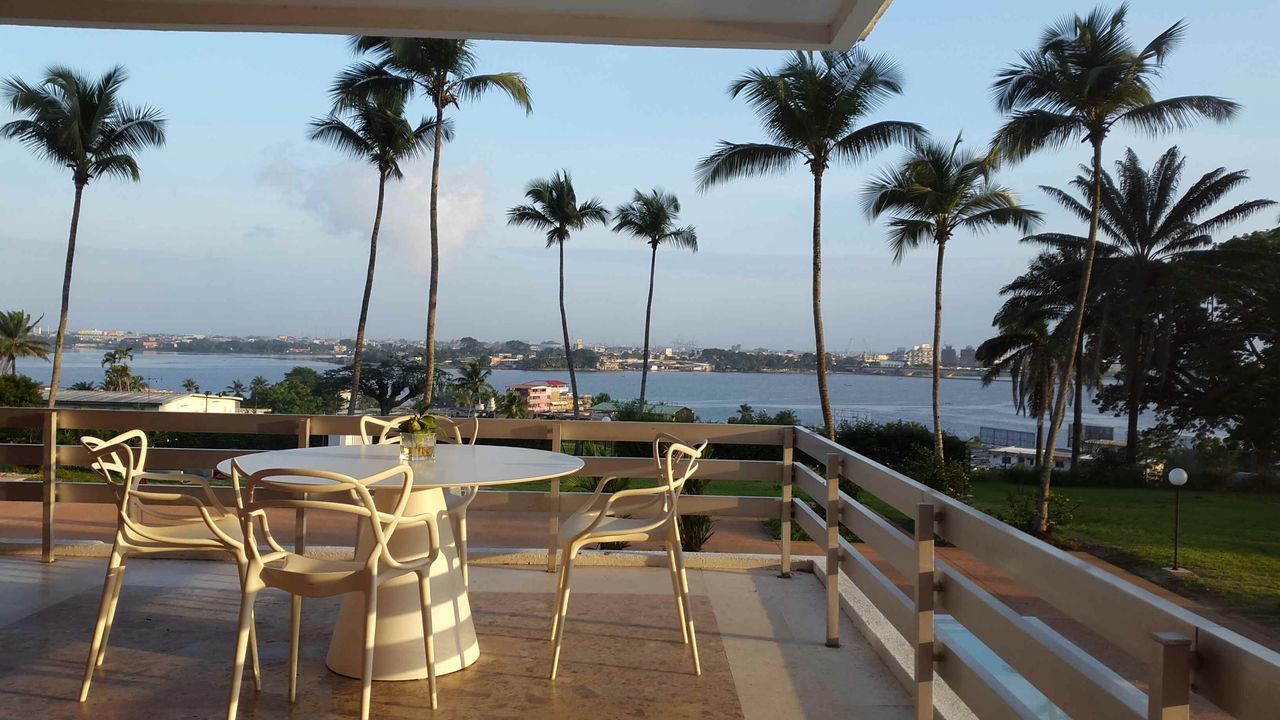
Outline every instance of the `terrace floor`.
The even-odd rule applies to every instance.
[[[549,626],[556,577],[536,567],[473,566],[471,598],[483,655],[474,667],[440,678],[440,710],[426,710],[426,682],[383,682],[373,685],[373,718],[821,718],[894,719],[911,717],[910,698],[847,618],[842,618],[843,646],[825,648],[824,591],[817,579],[803,572],[781,580],[773,571],[689,570],[692,607],[705,674],[693,677],[680,637],[667,573],[661,568],[584,567],[577,569],[558,681],[553,685],[546,680],[550,655]],[[114,719],[223,718],[238,594],[233,565],[223,562],[137,559],[131,563],[104,668],[97,674],[87,704],[76,702],[105,566],[102,558],[67,558],[47,566],[30,557],[0,557],[0,717]],[[256,696],[247,682],[241,702],[241,718],[357,718],[359,683],[327,671],[323,660],[339,599],[307,600],[304,608],[298,704],[287,703],[288,601],[284,593],[265,592],[258,603],[264,689]]]

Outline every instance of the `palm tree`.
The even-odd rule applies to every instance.
[[[400,164],[417,156],[438,136],[448,139],[452,133],[438,133],[436,125],[424,119],[416,127],[404,116],[406,96],[385,93],[367,98],[358,98],[346,104],[342,110],[311,121],[309,138],[328,144],[348,155],[365,160],[376,168],[378,175],[378,191],[369,249],[369,258],[355,342],[351,391],[348,414],[354,414],[360,393],[361,365],[368,313],[376,265],[377,245],[384,206],[386,181],[403,179],[403,173]]]
[[[520,394],[509,389],[507,392],[498,397],[496,405],[496,413],[502,417],[512,419],[526,419],[529,415],[529,411],[527,403]]]
[[[471,360],[463,365],[454,383],[459,395],[469,403],[473,409],[495,394],[493,387],[487,381],[493,372],[476,360]]]
[[[821,249],[822,185],[825,172],[833,161],[858,161],[893,144],[924,136],[923,127],[913,123],[884,121],[858,127],[857,123],[903,89],[896,64],[855,47],[851,52],[797,53],[775,73],[753,68],[729,87],[731,97],[743,95],[762,123],[771,143],[732,143],[722,140],[715,151],[700,161],[696,173],[702,190],[735,178],[757,176],[783,171],[801,162],[808,166],[813,179],[812,266],[812,301],[819,394],[827,435],[834,440],[834,428],[826,377],[827,362],[821,308]]]
[[[1052,399],[1054,377],[1060,364],[1061,345],[1050,332],[1047,324],[1042,318],[1025,318],[1019,321],[1000,325],[998,335],[980,344],[976,352],[977,358],[988,369],[981,381],[987,386],[1001,375],[1009,375],[1014,405],[1018,412],[1032,414],[1036,420],[1036,437],[1035,460],[1037,466],[1044,464],[1052,465],[1054,441],[1050,438],[1046,443],[1044,421]]]
[[[48,407],[55,407],[68,315],[72,274],[83,191],[91,181],[100,177],[116,177],[138,182],[140,173],[135,154],[148,147],[163,145],[165,120],[155,108],[127,106],[118,95],[128,75],[123,67],[116,66],[95,81],[64,67],[54,66],[47,69],[45,78],[34,86],[13,76],[0,83],[0,91],[13,111],[25,117],[0,125],[0,136],[16,139],[52,163],[70,169],[75,190],[63,279],[60,318],[56,337]]]
[[[1158,320],[1173,285],[1170,263],[1198,255],[1213,244],[1212,233],[1276,204],[1269,200],[1250,200],[1219,211],[1214,208],[1223,197],[1249,180],[1246,170],[1229,172],[1221,167],[1204,174],[1181,196],[1177,195],[1186,160],[1176,146],[1163,153],[1148,172],[1131,148],[1116,166],[1116,177],[1104,171],[1101,177],[1102,194],[1093,272],[1095,287],[1091,302],[1102,303],[1118,331],[1114,334],[1120,349],[1125,378],[1127,424],[1126,459],[1130,464],[1137,461],[1139,417],[1146,403],[1143,397],[1160,328]],[[1044,186],[1040,188],[1072,214],[1087,223],[1092,211],[1088,204],[1093,183],[1089,167],[1084,167],[1067,190]],[[1032,235],[1024,239],[1078,258],[1089,244],[1088,238],[1060,233]],[[1077,263],[1068,269],[1082,275]]]
[[[43,317],[33,320],[29,314],[22,310],[0,311],[0,374],[17,375],[16,362],[19,357],[35,357],[41,359],[47,359],[49,353],[48,342],[33,333]]]
[[[339,76],[332,89],[337,104],[345,104],[355,98],[388,92],[403,95],[419,92],[429,100],[435,112],[429,215],[431,262],[425,356],[427,378],[424,384],[424,405],[429,407],[432,401],[435,360],[435,333],[439,270],[438,201],[441,153],[448,124],[444,114],[449,107],[460,108],[461,102],[478,99],[490,90],[500,90],[529,114],[533,109],[525,78],[517,72],[474,74],[476,58],[472,41],[462,39],[410,38],[362,36],[350,38],[354,52],[372,56],[376,62],[361,62],[350,67]]]
[[[1019,61],[1000,71],[993,86],[997,108],[1010,117],[991,141],[1008,159],[1020,160],[1042,149],[1056,149],[1075,139],[1087,141],[1092,148],[1090,210],[1087,248],[1075,304],[1071,314],[1072,336],[1070,346],[1079,349],[1100,220],[1102,155],[1105,138],[1115,125],[1130,127],[1153,135],[1189,126],[1202,117],[1223,122],[1236,115],[1238,104],[1215,96],[1184,96],[1155,101],[1151,87],[1162,71],[1165,59],[1183,37],[1186,25],[1179,20],[1140,49],[1133,44],[1126,31],[1127,4],[1109,12],[1099,7],[1085,16],[1071,16],[1046,29],[1036,50],[1021,53]],[[1061,365],[1048,437],[1056,438],[1062,422],[1078,353],[1071,353]],[[1038,525],[1040,532],[1047,532],[1052,462],[1042,467]]]
[[[957,231],[985,232],[1004,227],[1013,227],[1026,234],[1039,221],[1042,215],[1019,204],[1016,194],[1009,188],[995,183],[994,176],[999,161],[996,152],[960,154],[961,136],[950,145],[926,140],[916,141],[902,164],[882,173],[867,184],[864,203],[868,214],[873,220],[889,212],[890,244],[897,264],[907,251],[930,242],[936,246],[935,297],[932,355],[932,394],[935,458],[940,465],[944,460],[940,391],[940,360],[943,296],[943,267],[947,243]]]
[[[269,381],[264,377],[259,375],[251,379],[248,387],[250,395],[254,408],[256,409],[262,396],[267,391],[270,386]]]
[[[559,254],[559,301],[564,347],[571,386],[573,417],[579,417],[578,392],[570,342],[565,305],[564,246],[572,231],[581,230],[591,223],[606,225],[610,215],[596,197],[578,204],[570,175],[567,170],[561,170],[548,179],[534,180],[528,185],[525,196],[531,203],[513,207],[507,212],[508,225],[529,227],[546,232],[546,248],[557,247]]]
[[[247,389],[244,383],[241,380],[237,379],[232,381],[232,383],[227,386],[226,390],[230,395],[242,398],[246,396]]]
[[[200,391],[200,387],[196,380],[192,378],[185,378],[182,383],[182,387],[186,392],[193,393],[197,393]]]
[[[98,389],[97,385],[91,381],[78,381],[68,386],[68,390],[86,391],[90,391]]]
[[[636,189],[630,203],[619,206],[614,215],[614,232],[624,232],[646,241],[651,249],[651,259],[644,331],[642,373],[639,400],[643,408],[645,402],[649,363],[650,329],[657,251],[660,245],[669,245],[696,253],[698,248],[696,232],[692,226],[679,227],[675,226],[680,210],[680,203],[676,196],[655,188],[648,194]]]
[[[104,368],[114,367],[118,365],[122,365],[133,359],[134,348],[127,346],[123,346],[104,353],[100,362],[100,366]]]

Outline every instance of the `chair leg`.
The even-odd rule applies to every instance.
[[[291,595],[291,615],[290,622],[291,626],[289,668],[289,703],[296,702],[297,674],[298,665],[302,595]]]
[[[560,617],[559,610],[564,592],[565,584],[565,563],[561,563],[557,576],[557,587],[555,600],[553,606],[553,621],[549,640],[554,642],[560,621]]]
[[[680,590],[685,610],[685,622],[695,674],[699,676],[702,674],[689,596],[687,575],[683,557],[683,552],[678,540],[678,529],[676,535],[677,542],[673,545],[673,549],[679,576]]]
[[[98,616],[86,664],[86,668],[79,699],[81,703],[86,702],[93,675],[103,644],[108,617],[117,586],[117,578],[122,560],[121,552],[113,548],[105,575]]]
[[[464,583],[464,589],[469,589],[468,539],[467,536],[467,523],[466,514],[464,513],[457,518],[456,525],[457,532],[455,538],[460,566]]]
[[[249,634],[249,653],[254,683],[255,692],[261,692],[262,686],[259,652],[256,630],[256,616],[251,613]],[[239,570],[241,591],[244,587],[248,564],[247,558],[243,559],[238,557],[236,559]]]
[[[422,608],[422,619],[426,661],[428,669],[428,677],[431,707],[434,710],[438,708],[437,682],[436,677],[434,640],[432,626],[432,612],[429,569],[418,572],[420,597]]]
[[[554,681],[556,679],[564,629],[567,617],[567,611],[570,593],[571,572],[576,558],[577,548],[571,548],[565,555],[563,561],[561,589],[557,611],[557,616],[553,641],[553,650],[552,665],[550,673],[550,680]]]
[[[119,566],[116,573],[116,577],[101,643],[96,663],[96,667],[101,667],[104,663],[110,636],[122,588],[127,565],[127,556],[122,555]]]
[[[228,705],[227,720],[235,720],[237,715],[239,698],[244,670],[245,658],[252,630],[254,613],[253,609],[256,599],[257,591],[246,591],[242,594],[234,659]]]
[[[669,533],[667,543],[666,551],[674,598],[677,606],[680,629],[682,634],[682,642],[688,645],[689,639],[686,624],[686,609],[680,587],[679,575],[673,547],[678,541],[673,534]]]
[[[378,591],[376,579],[371,578],[369,587],[366,593],[364,648],[363,653],[363,666],[361,680],[361,720],[368,720],[370,711],[371,690],[374,656],[374,647],[376,639],[377,605],[377,595]]]

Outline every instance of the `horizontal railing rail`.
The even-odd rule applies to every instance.
[[[648,443],[659,431],[712,443],[712,456],[700,464],[702,480],[730,480],[779,486],[762,495],[685,495],[680,512],[734,518],[777,518],[781,523],[780,567],[785,577],[792,569],[792,523],[804,530],[826,555],[814,568],[827,582],[827,642],[839,644],[839,577],[852,581],[914,652],[911,673],[918,719],[932,718],[934,672],[981,717],[1030,717],[1028,699],[1012,690],[973,647],[975,637],[1069,716],[1108,719],[1186,717],[1190,689],[1244,720],[1271,718],[1280,704],[1280,655],[1262,646],[804,428],[760,425],[481,419],[478,434],[484,442],[535,442],[557,450],[588,448],[572,443],[605,443],[605,452],[616,450],[610,443]],[[42,544],[46,559],[53,559],[56,502],[115,502],[111,488],[101,483],[56,481],[58,466],[86,466],[89,456],[80,445],[57,445],[58,431],[113,433],[136,428],[144,431],[290,437],[289,445],[308,446],[314,437],[359,435],[359,417],[0,408],[0,429],[36,429],[39,442],[0,444],[0,464],[41,466],[41,481],[0,481],[0,501],[42,502]],[[1143,690],[1039,620],[1022,615],[934,553],[934,537],[941,538],[1036,593],[1041,598],[1146,666],[1150,691]],[[554,569],[560,517],[581,507],[590,493],[561,491],[561,480],[551,480],[543,489],[484,490],[477,495],[472,510],[545,514],[548,518],[548,569]],[[149,456],[150,470],[202,469],[258,449],[154,447]],[[657,478],[653,458],[609,455],[585,455],[580,477]],[[912,534],[858,498],[864,491],[915,521]],[[780,460],[732,459],[732,445],[774,447]],[[934,611],[947,612],[964,631],[948,623],[935,632]],[[296,545],[305,550],[306,521],[298,515]],[[841,479],[858,487],[858,496],[840,490]],[[231,500],[229,488],[217,487],[224,502]],[[853,533],[861,542],[850,542],[841,532]],[[174,492],[195,492],[194,488],[175,486]]]

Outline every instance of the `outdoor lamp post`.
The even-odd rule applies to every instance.
[[[1179,539],[1178,535],[1179,529],[1179,491],[1181,486],[1185,485],[1188,479],[1188,474],[1183,468],[1174,468],[1169,472],[1168,477],[1169,483],[1174,487],[1175,493],[1175,504],[1173,561],[1171,570],[1174,572],[1179,572],[1178,557]]]

